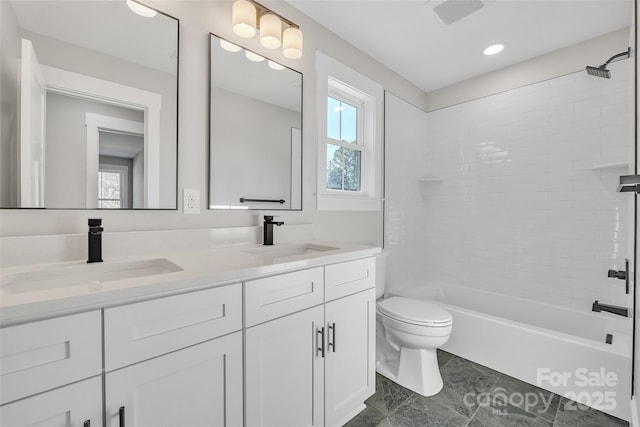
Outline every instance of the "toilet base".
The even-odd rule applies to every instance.
[[[376,365],[377,372],[406,388],[426,397],[435,395],[443,389],[443,381],[441,376],[437,359],[437,353],[436,349],[414,349],[404,348],[399,352],[391,348],[392,347],[385,343],[378,342],[377,346]]]
[[[443,382],[438,365],[436,349],[420,349],[402,348],[400,354],[399,372],[397,381],[400,385],[424,396],[433,396],[442,390],[443,386]]]

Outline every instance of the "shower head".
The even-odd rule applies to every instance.
[[[586,72],[590,75],[598,77],[610,79],[611,75],[610,71],[607,69],[607,65],[613,62],[623,59],[629,58],[631,53],[631,48],[628,48],[628,50],[624,52],[615,55],[610,58],[603,64],[598,67],[586,66]]]
[[[604,64],[599,67],[587,66],[586,67],[586,72],[590,75],[609,79],[611,78],[611,74],[609,70],[607,69],[605,64]]]

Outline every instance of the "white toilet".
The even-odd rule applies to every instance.
[[[438,364],[436,350],[447,342],[452,330],[452,317],[450,313],[434,304],[423,300],[394,296],[382,299],[385,285],[386,259],[388,254],[382,253],[377,258],[376,268],[377,308],[377,349],[376,353],[377,371],[401,385],[424,396],[431,396],[438,393],[444,387]]]

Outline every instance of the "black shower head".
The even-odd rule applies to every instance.
[[[599,67],[588,66],[586,67],[586,71],[589,75],[610,79],[611,75],[610,71],[606,68],[606,64],[604,64]]]
[[[623,59],[629,58],[631,53],[631,48],[628,48],[628,50],[624,52],[615,55],[610,58],[603,64],[598,67],[588,66],[586,68],[586,72],[590,75],[610,79],[611,75],[610,71],[607,69],[607,65],[612,62]]]

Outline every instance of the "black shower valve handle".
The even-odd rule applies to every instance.
[[[625,259],[625,270],[617,270],[609,269],[607,275],[610,278],[616,278],[621,280],[625,280],[625,293],[628,294],[630,293],[630,259]]]
[[[621,280],[625,280],[626,278],[626,271],[619,271],[610,269],[609,271],[608,269],[608,277],[611,278],[617,278]]]

